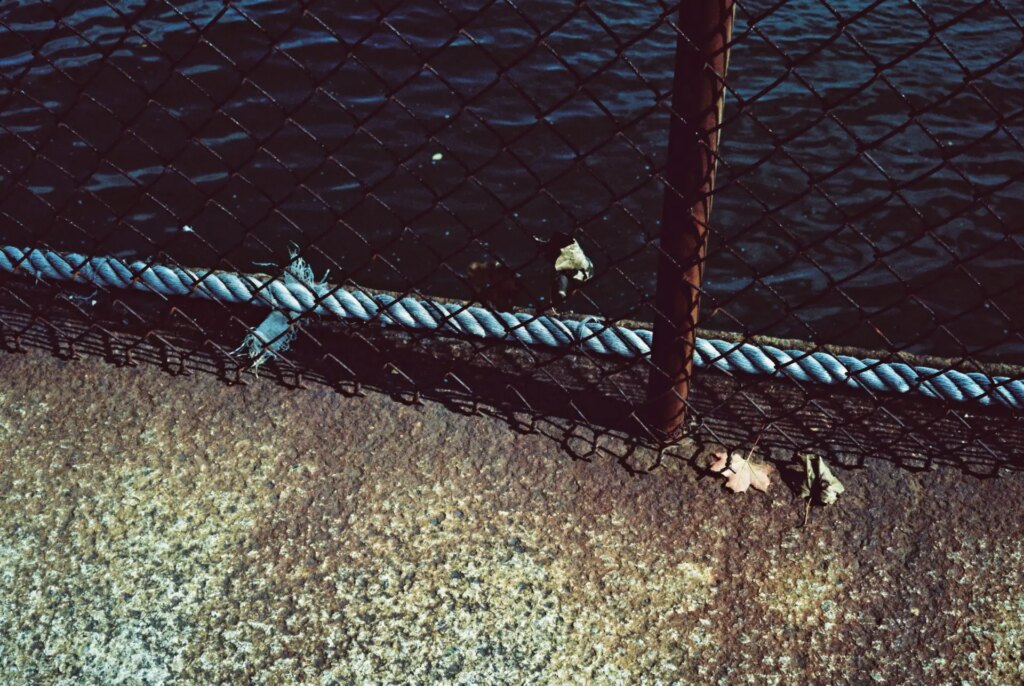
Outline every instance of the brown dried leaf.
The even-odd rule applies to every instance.
[[[771,465],[765,464],[746,462],[751,472],[751,483],[752,487],[759,491],[766,492],[771,484],[770,475],[772,469]]]
[[[729,457],[727,451],[715,451],[714,456],[718,459],[710,466],[710,470],[714,472],[721,472],[727,468]]]
[[[805,469],[805,478],[800,495],[810,501],[819,502],[823,505],[831,505],[836,503],[839,496],[845,491],[845,487],[833,474],[823,458],[816,455],[804,454],[803,457]]]
[[[767,491],[771,483],[770,476],[772,469],[770,465],[751,462],[739,452],[734,452],[730,455],[723,451],[715,452],[716,461],[710,466],[711,470],[727,478],[726,487],[737,493],[744,492],[752,487],[756,490]]]

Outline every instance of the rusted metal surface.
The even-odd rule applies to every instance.
[[[679,11],[676,62],[673,86],[668,158],[665,173],[665,190],[654,311],[654,334],[648,396],[650,424],[664,437],[671,437],[678,431],[685,414],[699,311],[701,278],[703,273],[725,90],[724,82],[728,61],[728,45],[731,39],[734,8],[733,0],[701,0],[682,4]]]
[[[982,480],[953,469],[906,471],[880,452],[857,469],[835,469],[848,490],[834,509],[814,509],[805,528],[790,468],[766,495],[733,495],[703,469],[710,446],[680,444],[651,472],[657,454],[577,424],[535,420],[529,433],[513,417],[456,413],[436,403],[406,404],[375,392],[349,398],[323,388],[285,389],[266,378],[231,387],[208,373],[174,377],[149,364],[120,368],[89,355],[73,362],[34,351],[0,355],[0,677],[6,683],[111,683],[122,677],[155,683],[620,683],[1016,683],[1022,679],[1024,551],[1018,506],[1024,496],[1024,472]]]

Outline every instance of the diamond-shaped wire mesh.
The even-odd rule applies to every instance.
[[[731,115],[723,142],[723,160],[709,288],[721,310],[706,323],[783,336],[882,349],[1021,362],[1024,356],[1022,284],[1013,271],[1024,255],[1019,216],[1024,190],[1024,94],[1018,86],[1024,69],[1021,20],[999,2],[939,3],[846,3],[812,1],[742,5],[737,20],[737,40],[731,77]],[[756,66],[767,61],[780,66],[770,71]]]
[[[1024,234],[1020,220],[1024,190],[1024,92],[1024,31],[1019,10],[1000,2],[849,2],[818,0],[738,3],[702,316],[704,327],[736,331],[745,340],[764,335],[812,342],[811,350],[827,345],[868,349],[864,357],[896,360],[905,353],[939,356],[928,366],[969,370],[986,367],[1020,379],[1024,353]],[[813,447],[816,435],[828,434],[863,456],[895,450],[925,462],[967,456],[1000,462],[1018,452],[1019,430],[1013,418],[982,419],[972,410],[954,404],[917,414],[890,397],[874,397],[857,408],[808,388],[771,389],[792,397],[760,396],[757,382],[736,378],[715,399],[695,397],[706,415],[715,416],[745,395],[753,430],[738,433],[747,440],[766,423],[779,430],[792,419],[786,444]],[[796,429],[811,426],[810,438]]]
[[[682,124],[671,112],[677,41],[688,41],[678,2],[445,1],[329,2],[84,2],[0,3],[0,244],[182,267],[281,276],[294,250],[333,285],[538,314],[550,313],[553,264],[537,240],[571,232],[594,263],[594,274],[558,311],[632,327],[665,313],[655,300],[669,130]],[[803,350],[855,351],[853,356],[1020,378],[1024,355],[1024,240],[1020,224],[1024,200],[1024,32],[1018,10],[1002,2],[743,0],[736,2],[710,236],[702,285],[701,323],[710,337]],[[549,349],[356,323],[304,316],[293,348],[265,368],[285,379],[321,378],[351,390],[370,385],[602,422],[641,418],[650,360],[595,355],[578,345]],[[691,383],[690,423],[725,443],[754,441],[861,456],[884,450],[924,461],[973,459],[1003,465],[1020,444],[1018,413],[940,400],[917,399],[708,370]],[[5,276],[0,284],[0,330],[8,348],[39,341],[69,354],[93,348],[122,361],[150,357],[175,370],[207,364],[238,380],[250,361],[232,351],[266,314],[264,309]]]

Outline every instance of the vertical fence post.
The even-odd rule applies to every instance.
[[[648,389],[648,423],[664,440],[676,434],[685,416],[685,401],[689,388],[699,306],[699,294],[705,251],[724,99],[724,78],[728,63],[727,47],[731,39],[735,0],[683,0],[679,10],[675,68],[671,106],[671,116],[655,302],[652,359]]]

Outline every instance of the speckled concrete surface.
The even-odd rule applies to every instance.
[[[348,399],[319,388],[286,391],[268,381],[232,388],[209,376],[172,377],[150,367],[118,369],[93,358],[70,362],[33,353],[0,356],[0,683],[9,684],[255,683],[260,684],[439,683],[750,684],[845,683],[1011,684],[1024,682],[1023,475],[984,481],[950,470],[911,474],[880,458],[859,471],[836,470],[848,489],[837,508],[813,511],[809,525],[801,529],[802,507],[784,485],[764,494],[735,495],[683,460],[670,460],[655,473],[633,473],[620,463],[621,446],[609,437],[576,437],[599,447],[586,462],[544,435],[522,435],[491,417],[458,415],[434,404],[412,407],[376,394]]]

